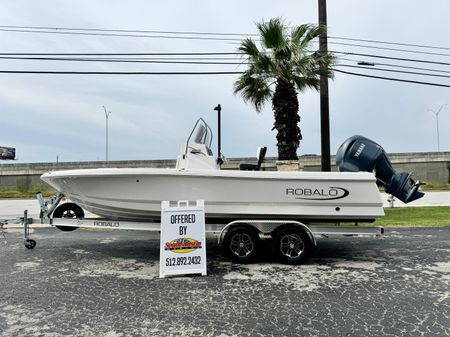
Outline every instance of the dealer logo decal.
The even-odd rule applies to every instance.
[[[166,251],[169,250],[175,253],[187,253],[197,250],[195,249],[203,248],[200,246],[202,246],[201,242],[191,238],[179,238],[166,243],[165,244],[164,248]]]
[[[341,199],[347,197],[350,193],[348,190],[340,187],[331,187],[327,188],[286,188],[286,196],[292,196],[296,199],[311,200],[334,200]]]

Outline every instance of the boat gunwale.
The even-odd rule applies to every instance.
[[[66,178],[75,178],[122,177],[142,175],[145,176],[163,176],[186,177],[220,178],[249,179],[304,180],[337,181],[343,181],[348,180],[356,182],[361,181],[376,181],[375,175],[370,172],[328,172],[306,171],[251,171],[229,170],[210,170],[206,169],[184,170],[180,170],[172,168],[98,168],[96,169],[83,169],[56,171],[52,171],[45,173],[40,177],[43,181],[47,180]]]

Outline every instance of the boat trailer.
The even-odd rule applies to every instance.
[[[325,238],[345,236],[381,237],[384,233],[384,228],[380,226],[362,227],[355,223],[350,226],[343,226],[339,223],[329,226],[305,224],[299,221],[289,220],[259,219],[238,219],[226,224],[216,223],[205,223],[205,232],[216,236],[218,244],[223,246],[224,252],[232,261],[240,263],[250,262],[254,260],[260,252],[262,239],[272,239],[272,251],[274,255],[281,263],[290,264],[299,264],[305,260],[317,244],[317,238]],[[81,228],[114,229],[161,232],[161,222],[148,222],[126,221],[103,218],[83,218],[75,217],[75,213],[70,211],[70,205],[78,206],[69,202],[61,203],[69,212],[61,217],[55,217],[55,211],[64,197],[61,193],[46,199],[39,192],[37,196],[40,206],[40,218],[30,218],[26,209],[23,216],[13,221],[23,225],[24,244],[27,249],[34,249],[37,242],[31,238],[30,229],[33,224],[44,224],[55,227],[64,231],[70,231]],[[9,220],[1,220],[0,224],[7,224]]]

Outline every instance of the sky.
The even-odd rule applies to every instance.
[[[0,146],[15,147],[19,163],[41,162],[102,161],[106,156],[106,121],[103,105],[110,113],[108,121],[109,140],[108,153],[109,160],[175,159],[198,117],[204,117],[215,131],[218,117],[213,109],[219,103],[222,107],[222,152],[229,158],[255,156],[257,146],[268,146],[267,157],[277,156],[273,116],[269,102],[259,114],[239,96],[233,95],[233,84],[238,75],[141,75],[137,76],[101,75],[0,74],[0,109],[1,121]],[[2,0],[0,4],[0,36],[2,43],[1,53],[116,53],[237,52],[239,41],[234,41],[112,36],[50,34],[6,31],[12,26],[226,33],[256,34],[255,23],[275,17],[283,18],[289,26],[318,22],[317,1],[295,0],[276,1],[256,0],[199,1],[81,0]],[[337,73],[329,84],[330,107],[331,151],[333,155],[344,140],[357,133],[378,142],[388,152],[437,152],[436,116],[428,109],[436,111],[445,103],[439,115],[440,151],[450,151],[450,88],[382,80]],[[442,64],[421,63],[354,55],[337,54],[339,64],[355,65],[360,61],[440,70],[434,74],[450,76],[450,44],[448,39],[450,2],[445,0],[418,1],[358,0],[327,1],[328,36],[442,47],[437,49],[397,45],[375,44],[361,41],[330,39],[329,50],[446,63]],[[132,71],[163,72],[190,71],[243,71],[245,67],[234,65],[212,65],[117,63],[42,61],[0,59],[0,70]],[[320,109],[318,92],[308,90],[299,94],[302,139],[297,155],[320,154]],[[450,78],[434,77],[341,67],[337,69],[366,74],[450,85]],[[409,52],[342,45],[335,42],[395,49],[405,49]],[[373,68],[387,68],[421,73],[430,71],[377,65]]]

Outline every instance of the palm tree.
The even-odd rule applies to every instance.
[[[309,48],[312,41],[324,32],[324,27],[308,24],[304,24],[289,30],[280,18],[275,18],[267,22],[258,23],[257,27],[261,36],[261,46],[260,50],[251,38],[246,38],[241,44],[239,51],[244,54],[248,62],[248,68],[238,79],[234,84],[234,94],[240,93],[244,100],[253,104],[259,113],[265,102],[271,99],[275,122],[273,129],[277,129],[278,160],[298,160],[297,151],[302,135],[298,124],[300,120],[299,113],[298,93],[308,88],[319,89],[320,79],[321,74],[332,79],[333,73],[330,67],[335,61],[333,54],[316,51],[312,52]]]

